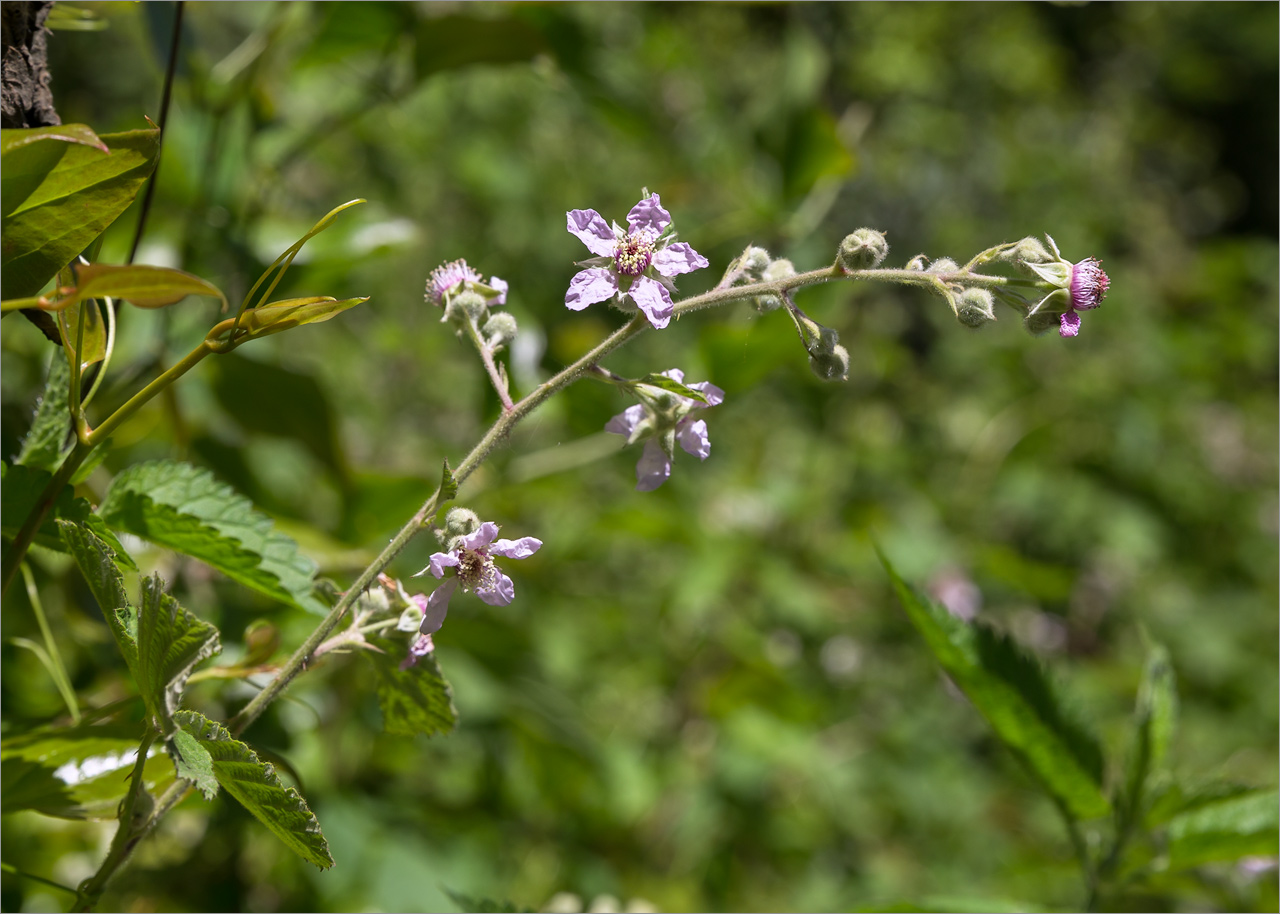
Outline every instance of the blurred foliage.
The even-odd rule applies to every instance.
[[[839,283],[801,294],[801,307],[840,334],[852,357],[847,384],[817,382],[783,317],[742,306],[689,317],[609,358],[608,368],[631,376],[678,367],[727,391],[708,416],[713,453],[703,464],[682,454],[662,490],[634,493],[634,460],[601,427],[627,404],[605,385],[582,382],[539,410],[462,489],[461,502],[546,547],[513,570],[518,599],[501,610],[461,596],[435,642],[461,718],[453,735],[428,741],[381,733],[374,671],[337,657],[316,665],[247,735],[290,762],[339,864],[323,874],[299,861],[233,802],[191,799],[169,816],[104,896],[106,910],[451,910],[470,897],[538,909],[561,891],[665,909],[1076,908],[1084,900],[1068,842],[1050,804],[944,678],[896,603],[870,544],[873,535],[907,580],[977,584],[982,617],[1052,663],[1119,760],[1149,639],[1167,645],[1179,685],[1178,770],[1273,787],[1277,769],[1277,8],[1275,4],[189,4],[156,196],[138,262],[182,267],[240,299],[258,274],[325,211],[357,195],[370,201],[310,243],[277,293],[373,298],[328,323],[208,362],[115,434],[115,449],[77,491],[97,503],[114,475],[142,459],[194,460],[269,512],[340,587],[380,549],[497,413],[480,364],[421,301],[427,271],[456,256],[507,280],[522,334],[509,365],[518,392],[578,356],[620,320],[601,308],[574,315],[560,306],[582,246],[562,229],[565,210],[591,207],[615,219],[649,186],[713,268],[680,279],[683,293],[705,290],[748,242],[809,269],[830,262],[842,236],[865,224],[888,232],[893,266],[920,252],[962,260],[997,242],[1050,231],[1069,258],[1101,257],[1113,291],[1075,340],[1028,337],[1014,315],[976,334],[957,324],[940,301],[914,291]],[[174,10],[171,4],[80,4],[105,31],[57,31],[49,41],[54,97],[62,119],[104,132],[138,129],[156,115]],[[75,689],[110,700],[131,692],[102,620],[65,557],[39,552],[35,576]],[[112,372],[94,404],[104,415],[204,336],[217,305],[192,298],[174,310],[125,313]],[[315,622],[171,554],[149,551],[139,561],[174,582],[183,606],[220,627],[230,660],[245,650],[238,633],[266,616],[291,649]],[[19,813],[2,819],[5,863],[73,886],[97,867],[112,827]],[[4,607],[1,692],[8,735],[63,713],[55,681],[11,639],[36,636],[25,595],[15,590]],[[1126,904],[1148,909],[1276,909],[1275,860],[1181,876]],[[3,456],[18,453],[52,349],[32,326],[4,320]],[[252,694],[245,685],[193,683],[188,703],[223,720]],[[49,911],[67,899],[5,872],[0,906]],[[124,261],[137,207],[108,232],[101,259]],[[407,579],[436,546],[421,536],[392,569]]]

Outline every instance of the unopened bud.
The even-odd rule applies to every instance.
[[[960,322],[966,326],[976,329],[991,321],[995,321],[994,308],[994,299],[992,293],[987,290],[979,288],[967,288],[959,296],[957,316]]]
[[[468,317],[474,321],[483,315],[487,307],[486,297],[477,292],[469,290],[465,290],[449,298],[445,313],[445,319],[460,322]]]
[[[905,269],[915,271],[925,271],[929,262],[929,258],[922,253],[914,256],[906,264]]]
[[[849,353],[842,345],[835,345],[830,352],[810,355],[810,367],[814,374],[821,379],[827,381],[843,380],[847,378],[849,363]]]
[[[478,515],[472,510],[460,507],[454,507],[447,513],[445,521],[445,534],[450,537],[470,535],[480,528],[480,522]]]
[[[884,233],[868,228],[861,228],[843,239],[839,248],[837,258],[839,265],[847,272],[875,268],[881,264],[887,256],[889,248]]]
[[[1027,236],[1019,241],[1016,245],[1000,255],[999,260],[1010,262],[1020,266],[1024,264],[1040,264],[1049,263],[1055,260],[1053,256],[1039,239],[1032,236]]]
[[[772,264],[772,258],[768,251],[762,248],[751,246],[744,251],[741,260],[742,269],[746,272],[756,275],[761,275]]]
[[[785,258],[781,258],[771,262],[762,273],[762,277],[764,281],[774,281],[789,278],[796,275],[796,270],[791,260]]]
[[[927,268],[927,272],[934,273],[950,273],[958,270],[958,264],[952,259],[945,256],[934,261]]]
[[[495,348],[508,343],[515,338],[518,327],[515,317],[508,312],[502,311],[492,313],[482,328],[482,332],[490,346]]]

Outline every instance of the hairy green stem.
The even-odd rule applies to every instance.
[[[108,881],[158,819],[159,807],[154,807],[141,825],[135,823],[139,795],[145,791],[144,770],[149,750],[157,735],[149,725],[139,745],[137,757],[130,779],[130,785],[119,811],[119,824],[106,858],[92,877],[84,881],[77,889],[76,911],[89,911],[96,905]]]

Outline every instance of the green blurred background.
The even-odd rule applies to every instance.
[[[449,891],[542,909],[556,893],[661,910],[1078,907],[1083,891],[1055,810],[946,681],[895,603],[871,540],[921,586],[977,585],[983,617],[1044,658],[1120,760],[1147,642],[1169,645],[1183,703],[1174,761],[1184,773],[1273,786],[1277,767],[1277,4],[189,4],[156,199],[138,261],[182,266],[240,298],[265,266],[333,205],[368,198],[307,247],[278,295],[373,296],[357,310],[209,361],[125,428],[85,493],[101,493],[112,473],[140,460],[173,456],[202,464],[260,504],[343,587],[432,491],[443,458],[458,462],[499,408],[476,359],[421,301],[426,273],[453,257],[508,280],[522,336],[509,364],[519,392],[578,356],[623,319],[600,306],[575,315],[561,305],[582,245],[563,230],[566,209],[591,208],[620,221],[648,186],[712,268],[680,279],[682,293],[706,290],[748,242],[809,269],[829,263],[842,236],[864,224],[888,232],[893,266],[920,252],[962,260],[998,242],[1049,231],[1069,259],[1102,258],[1112,291],[1075,340],[1028,336],[1013,313],[975,334],[920,291],[840,283],[800,294],[799,306],[840,333],[852,356],[846,384],[817,381],[786,317],[738,306],[688,317],[609,358],[607,367],[630,376],[676,367],[727,392],[708,417],[713,453],[703,464],[682,453],[659,492],[634,492],[635,459],[601,428],[629,402],[587,380],[539,410],[463,489],[461,502],[545,548],[511,568],[518,599],[501,610],[460,596],[435,644],[462,719],[453,736],[427,741],[383,736],[368,669],[340,658],[314,668],[246,736],[293,764],[339,864],[323,874],[305,865],[227,798],[179,807],[112,886],[104,910],[457,910]],[[54,99],[63,120],[118,131],[157,117],[173,4],[86,4],[105,31],[58,30],[50,40]],[[116,698],[131,688],[105,629],[66,564],[42,555],[36,572],[77,689]],[[102,405],[117,404],[204,336],[216,307],[197,299],[160,313],[128,309]],[[230,658],[252,620],[271,619],[291,649],[314,624],[169,554],[148,554],[189,608],[220,625]],[[5,861],[72,885],[95,869],[112,827],[19,814],[3,819]],[[52,349],[30,325],[4,321],[3,455],[15,454]],[[1277,908],[1276,878],[1225,867],[1146,902],[1154,909]],[[37,661],[5,641],[2,696],[9,733],[58,716],[61,699]],[[54,910],[61,897],[5,874],[0,901],[7,910]],[[188,698],[210,716],[233,713],[247,688],[204,682]],[[4,608],[5,637],[33,636],[32,614],[17,593]],[[132,237],[136,207],[110,231],[102,259],[120,263]],[[391,569],[407,579],[436,547],[421,536]]]

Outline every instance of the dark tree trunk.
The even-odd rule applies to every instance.
[[[11,1],[0,3],[0,41],[4,52],[0,69],[0,125],[4,128],[26,128],[61,125],[61,121],[54,107],[47,61],[47,30],[44,24],[53,5],[53,0],[40,0],[36,3]],[[61,338],[55,322],[48,313],[37,309],[24,309],[20,312],[37,327],[54,345],[61,345]]]

